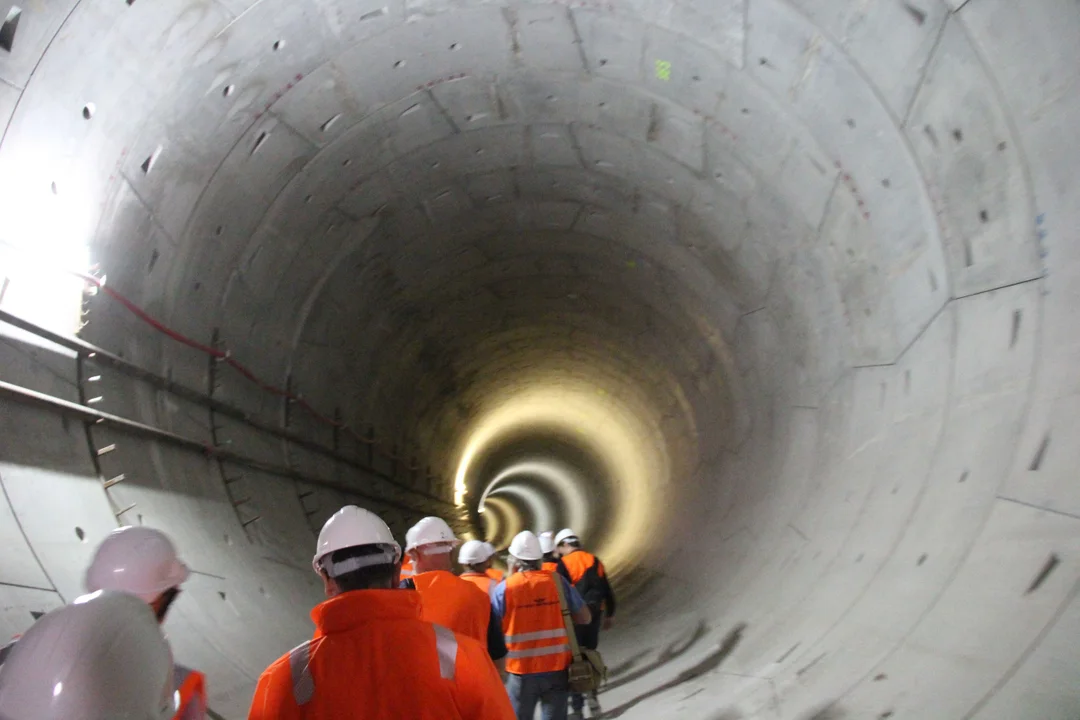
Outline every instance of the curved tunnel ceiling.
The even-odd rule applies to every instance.
[[[604,639],[614,672],[604,705],[635,716],[961,718],[1076,717],[1079,550],[1072,476],[1078,392],[1076,327],[1080,145],[1080,11],[1067,0],[1021,3],[1004,0],[641,0],[559,3],[452,0],[140,0],[96,2],[45,0],[9,11],[0,34],[0,111],[8,121],[0,151],[2,310],[92,341],[157,373],[334,450],[336,460],[247,425],[15,334],[2,345],[5,380],[252,456],[319,483],[236,465],[4,403],[1,476],[9,509],[0,524],[13,549],[0,568],[5,623],[19,633],[33,612],[73,598],[92,545],[116,523],[150,523],[172,533],[196,573],[169,623],[178,660],[209,671],[212,707],[240,718],[260,669],[310,632],[305,615],[320,593],[309,566],[314,531],[344,501],[379,510],[399,535],[421,514],[441,513],[461,531],[506,544],[517,529],[574,526],[607,563],[622,595],[621,630]],[[171,330],[221,350],[305,402],[287,402],[137,320],[125,308],[62,273],[89,268]],[[304,411],[304,403],[348,426],[334,430]]]

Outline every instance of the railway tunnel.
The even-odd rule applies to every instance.
[[[551,2],[488,0],[6,0],[0,35],[0,276],[0,484],[0,631],[14,634],[82,591],[82,573],[97,542],[118,524],[148,524],[169,532],[194,572],[166,625],[178,661],[208,672],[211,709],[222,718],[244,717],[258,673],[312,632],[307,614],[322,592],[309,563],[318,527],[349,501],[380,512],[399,536],[421,515],[440,514],[462,533],[505,545],[518,529],[573,526],[608,565],[622,600],[616,626],[601,644],[613,673],[601,697],[609,717],[986,719],[1078,717],[1080,500],[1073,482],[1080,438],[1079,246],[1080,8],[1068,0],[642,0]]]

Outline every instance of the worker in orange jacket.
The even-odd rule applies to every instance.
[[[459,578],[472,583],[490,597],[491,587],[498,583],[486,572],[490,567],[490,557],[484,542],[477,540],[469,540],[462,544],[458,556],[458,563],[463,567],[463,571]]]
[[[562,593],[574,623],[587,625],[591,619],[589,608],[571,584],[559,575],[541,570],[542,551],[535,535],[527,530],[516,536],[510,545],[511,575],[492,590],[492,604],[500,615],[508,649],[506,668],[509,675],[507,689],[518,720],[533,720],[536,705],[540,703],[543,720],[567,720],[568,681],[567,670],[572,658],[557,583],[562,583]]]
[[[320,533],[313,565],[323,582],[327,599],[311,612],[317,628],[313,640],[306,641],[272,664],[259,678],[248,720],[339,720],[360,715],[375,720],[509,720],[514,715],[497,672],[481,644],[468,636],[422,621],[419,594],[397,590],[401,552],[388,527],[376,515],[355,506],[345,506],[327,521]]]
[[[496,582],[500,582],[504,579],[504,575],[503,571],[497,568],[493,567],[493,560],[496,555],[496,548],[489,542],[485,542],[483,543],[488,555],[488,567],[485,571],[486,574]]]
[[[576,533],[571,528],[565,528],[556,535],[554,541],[561,561],[569,573],[570,580],[589,606],[592,616],[591,623],[577,624],[575,629],[579,645],[584,648],[597,649],[601,627],[606,630],[611,628],[615,611],[615,598],[602,563],[597,557],[584,550]],[[571,696],[572,718],[581,718],[586,697],[574,692]],[[602,712],[597,695],[594,690],[588,697],[591,715],[595,717]]]
[[[452,552],[458,541],[445,521],[436,517],[425,517],[406,533],[406,551],[412,556],[415,574],[413,578],[401,580],[401,587],[415,590],[420,593],[423,619],[469,636],[486,643],[491,659],[501,671],[506,649],[498,619],[491,606],[489,597],[473,584],[452,574]]]
[[[403,556],[400,572],[400,577],[402,580],[412,578],[415,573],[411,558],[407,554]]]
[[[554,533],[549,531],[540,534],[538,537],[543,554],[542,569],[549,572],[557,572],[570,581],[569,571],[555,552]]]

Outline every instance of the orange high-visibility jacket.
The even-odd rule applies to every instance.
[[[408,555],[404,555],[402,561],[400,572],[400,578],[403,580],[411,578],[415,575],[412,560]]]
[[[421,598],[422,611],[421,616],[424,621],[443,626],[483,642],[487,639],[488,624],[491,617],[490,598],[472,583],[445,571],[430,571],[415,575],[412,579]]]
[[[181,666],[175,666],[174,671],[174,682],[179,702],[174,720],[203,720],[206,716],[207,700],[204,674]]]
[[[541,569],[547,572],[553,573],[557,572],[558,567],[558,563],[554,562],[543,562]]]
[[[500,570],[493,568],[488,568],[485,572],[485,574],[497,583],[502,581],[504,578],[504,573]]]
[[[556,585],[557,579],[553,574],[541,570],[515,573],[506,581],[505,596],[505,612],[502,623],[507,648],[506,671],[516,674],[527,674],[565,670],[572,660]]]
[[[362,715],[369,720],[514,720],[515,716],[498,674],[484,647],[475,640],[420,620],[420,597],[415,593],[392,590],[349,591],[315,606],[311,614],[316,626],[315,636],[275,662],[259,678],[248,720],[341,720]]]
[[[472,583],[486,594],[490,594],[491,585],[496,582],[489,576],[483,573],[466,572],[459,576],[463,580]]]
[[[570,575],[571,582],[576,585],[585,576],[589,569],[595,566],[598,577],[602,578],[606,575],[603,566],[595,556],[583,550],[575,550],[561,558]]]

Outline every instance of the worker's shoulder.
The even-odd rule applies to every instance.
[[[477,639],[455,631],[454,635],[457,642],[457,663],[464,662],[475,665],[485,665],[490,662],[490,658],[486,645]]]
[[[291,673],[290,664],[292,655],[302,648],[310,648],[313,640],[307,640],[284,654],[268,666],[262,673],[262,678],[276,679],[282,677],[291,677]]]

